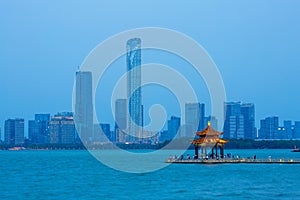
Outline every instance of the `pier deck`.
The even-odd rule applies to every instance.
[[[181,160],[177,159],[169,159],[166,161],[167,163],[186,164],[243,164],[241,163],[250,164],[300,164],[300,160],[286,159],[245,159],[241,158],[243,159],[218,159],[220,160],[214,159],[207,159],[209,160],[203,159],[191,159],[189,160],[185,159]]]

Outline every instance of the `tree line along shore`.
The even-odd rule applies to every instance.
[[[96,149],[115,149],[119,148],[124,149],[163,149],[161,148],[168,149],[194,149],[194,146],[190,144],[190,138],[181,138],[170,141],[167,141],[163,143],[151,144],[128,144],[122,143],[114,144],[110,143],[100,144],[95,144],[87,146],[78,143],[74,144],[34,144],[12,145],[0,144],[0,150],[22,150],[26,149],[31,150],[73,150]],[[236,139],[232,139],[225,145],[225,149],[293,149],[296,147],[300,147],[300,140],[252,140]]]

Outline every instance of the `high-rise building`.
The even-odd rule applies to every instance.
[[[92,73],[87,71],[79,71],[77,72],[76,73],[76,89],[75,106],[75,110],[74,117],[76,124],[76,129],[81,141],[85,144],[90,143],[92,143],[93,137],[93,110],[92,89]]]
[[[60,139],[60,143],[66,144],[71,143],[75,143],[75,126],[74,122],[73,117],[64,117],[61,121]]]
[[[268,117],[260,121],[260,125],[259,138],[264,139],[277,139],[279,137],[278,134],[279,122],[279,118],[277,117]]]
[[[224,105],[225,112],[224,135],[225,138],[249,139],[252,139],[256,137],[255,128],[255,113],[254,104],[250,103],[241,104],[241,102],[226,102]]]
[[[112,143],[112,136],[110,128],[110,124],[105,123],[101,123],[99,124],[102,131],[105,136],[107,137],[108,141],[111,141]]]
[[[100,126],[100,124],[94,124],[93,127],[93,131],[94,143],[107,143],[109,141],[104,134]]]
[[[208,123],[209,122],[210,122],[210,126],[216,130],[218,130],[218,121],[216,117],[214,116],[207,116],[209,117],[205,117],[204,123],[207,127]]]
[[[74,114],[67,112],[63,113],[57,113],[59,114],[53,116],[49,122],[49,142],[52,143],[61,143],[65,144],[74,143],[75,141],[75,127],[73,115]]]
[[[163,130],[165,131],[160,132],[159,137],[159,142],[161,142],[170,141],[171,139],[171,137],[169,135],[168,130]]]
[[[40,138],[40,127],[39,123],[35,120],[29,120],[28,123],[28,135],[30,142],[31,143],[36,144],[41,142],[39,142]]]
[[[49,122],[49,128],[48,126],[49,135],[48,139],[49,143],[51,143],[55,144],[60,143],[60,128],[61,124],[60,121],[61,119],[57,117],[51,117],[51,120]]]
[[[295,121],[295,123],[293,131],[293,138],[300,139],[300,121]]]
[[[180,119],[181,121],[180,117],[171,116],[171,118],[172,119],[168,120],[168,134],[169,138],[168,138],[169,140],[173,139],[176,135],[180,127]]]
[[[122,143],[127,141],[126,137],[127,135],[125,131],[127,128],[127,100],[125,99],[117,99],[115,103],[115,128],[116,142],[118,142]]]
[[[196,131],[200,131],[206,128],[207,124],[205,124],[205,104],[201,103],[199,103],[199,123],[198,130]]]
[[[244,125],[244,117],[241,115],[237,116],[230,116],[229,118],[229,122],[230,126],[229,128],[230,138],[234,138],[241,139],[245,138]]]
[[[185,136],[190,137],[194,137],[195,135],[194,133],[197,131],[203,130],[205,127],[206,126],[205,121],[205,104],[199,103],[186,103],[185,106]]]
[[[5,143],[11,145],[16,145],[23,144],[24,142],[24,119],[9,119],[5,121]]]
[[[241,115],[243,116],[244,122],[244,139],[252,139],[256,137],[255,132],[255,111],[254,104],[252,103],[247,103],[245,104],[241,104]]]
[[[48,143],[48,126],[50,119],[50,114],[35,114],[35,119],[33,120],[29,120],[28,123],[28,134],[30,142],[35,144]]]
[[[284,132],[281,138],[279,139],[292,139],[293,137],[292,122],[291,120],[284,120],[283,125],[284,123],[283,129],[284,127]]]
[[[276,139],[286,139],[285,136],[286,132],[284,127],[280,126],[282,127],[278,127],[277,135]]]
[[[244,121],[244,120],[241,114],[241,107],[240,102],[226,102],[224,107],[225,111],[225,115],[224,132],[224,137],[227,138],[238,138],[243,137]]]
[[[127,53],[126,57],[127,65],[127,95],[129,114],[127,125],[128,129],[128,133],[130,136],[129,142],[141,142],[143,138],[142,125],[143,127],[143,110],[142,105],[141,82],[141,38],[134,38],[127,41]]]

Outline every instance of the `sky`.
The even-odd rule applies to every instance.
[[[75,72],[92,49],[101,42],[113,35],[126,30],[144,27],[160,27],[172,29],[183,33],[191,37],[204,47],[219,68],[226,89],[227,101],[234,101],[251,102],[255,104],[256,114],[256,124],[259,125],[259,120],[268,116],[276,115],[281,119],[300,120],[300,99],[299,86],[300,64],[299,60],[300,44],[300,2],[296,0],[281,1],[277,0],[213,1],[131,1],[70,1],[4,0],[0,2],[0,95],[0,124],[3,136],[5,119],[18,117],[25,118],[26,121],[33,118],[35,113],[49,113],[54,114],[60,111],[70,111],[72,107],[72,91],[74,82]],[[151,57],[151,52],[142,54],[143,62],[164,61],[167,56]],[[107,122],[112,123],[110,115],[106,115],[110,109],[96,105],[97,113],[101,114]],[[120,60],[119,65],[125,73],[125,61]],[[179,115],[178,109],[171,109],[170,114]],[[145,95],[152,96],[151,91],[145,88]],[[205,103],[207,98],[202,98]]]

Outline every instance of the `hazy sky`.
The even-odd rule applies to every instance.
[[[56,1],[3,0],[0,3],[0,65],[1,69],[0,78],[0,90],[1,94],[0,103],[0,125],[4,133],[4,119],[12,117],[22,117],[26,120],[33,118],[34,113],[44,112],[53,114],[59,111],[71,111],[72,93],[75,72],[77,68],[88,54],[96,45],[110,36],[122,31],[135,28],[153,26],[174,29],[192,37],[206,49],[219,68],[224,81],[228,101],[255,102],[257,124],[260,119],[270,115],[277,115],[282,119],[300,120],[300,99],[299,86],[300,62],[299,58],[300,46],[300,1],[294,0],[278,1],[274,0],[266,1],[257,0],[245,1],[184,1],[177,3],[173,1]]]

